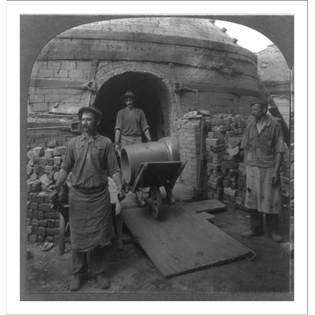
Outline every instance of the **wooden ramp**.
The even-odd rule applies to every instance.
[[[197,213],[202,212],[215,213],[223,211],[227,210],[226,209],[226,205],[220,201],[216,199],[208,199],[210,200],[205,200],[194,202],[189,202],[181,204],[183,208],[192,210]]]
[[[164,206],[165,219],[160,222],[152,218],[147,207],[142,208],[134,207],[126,208],[123,212],[123,216],[126,224],[132,233],[137,239],[144,250],[160,272],[167,277],[199,269],[203,267],[216,265],[225,263],[251,255],[252,251],[194,212],[179,205],[172,206]]]

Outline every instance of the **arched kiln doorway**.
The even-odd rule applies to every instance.
[[[152,139],[155,140],[168,135],[169,131],[169,119],[168,115],[169,111],[169,94],[167,88],[160,78],[152,74],[140,72],[132,72],[130,71],[114,76],[104,83],[97,93],[95,100],[95,104],[103,113],[104,117],[99,129],[100,133],[112,139],[114,138],[114,130],[117,113],[120,109],[124,107],[123,99],[123,95],[128,88],[135,93],[136,99],[136,107],[143,109],[150,127]]]

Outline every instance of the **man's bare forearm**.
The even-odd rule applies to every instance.
[[[275,164],[274,169],[276,173],[279,173],[281,163],[283,155],[282,153],[277,153],[275,157]]]
[[[145,133],[146,139],[149,141],[151,141],[151,137],[149,129],[146,129],[144,133]]]
[[[120,143],[120,138],[121,134],[120,130],[116,129],[115,134],[115,142],[116,144]]]
[[[121,191],[122,185],[121,177],[120,172],[117,172],[112,175],[112,179],[113,179],[118,189],[118,191]]]
[[[63,185],[67,178],[68,174],[68,172],[63,169],[61,169],[59,173],[59,176],[57,180],[55,185],[58,190],[62,185]]]

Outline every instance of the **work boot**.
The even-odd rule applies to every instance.
[[[279,233],[279,215],[277,214],[267,214],[266,217],[266,223],[267,223],[271,239],[276,242],[282,242],[283,239]]]
[[[242,233],[241,232],[241,236],[246,237],[259,236],[263,235],[263,215],[256,210],[257,211],[252,211],[250,214],[250,229]]]
[[[98,274],[97,277],[97,281],[99,288],[104,289],[108,289],[110,286],[110,282],[108,278],[103,274]]]
[[[81,283],[81,276],[78,274],[76,274],[72,276],[70,286],[70,291],[75,291],[79,290]]]

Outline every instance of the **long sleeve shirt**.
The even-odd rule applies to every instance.
[[[273,167],[275,162],[275,155],[278,153],[283,153],[285,148],[284,143],[281,127],[277,120],[269,115],[267,115],[261,125],[257,125],[255,120],[250,121],[245,131],[242,142],[242,148],[244,148],[245,158],[245,163],[250,166],[265,167]]]

